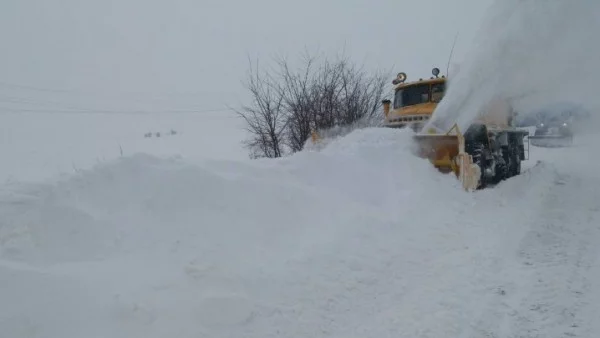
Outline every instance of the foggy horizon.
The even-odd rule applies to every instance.
[[[452,65],[463,60],[483,16],[491,1],[462,0],[457,3],[437,0],[416,3],[412,1],[347,1],[322,2],[312,1],[282,3],[270,0],[249,3],[240,1],[209,1],[195,2],[183,0],[172,2],[129,0],[86,3],[70,0],[48,3],[36,1],[7,0],[0,7],[0,38],[3,48],[0,58],[0,111],[15,110],[38,112],[48,111],[121,110],[125,111],[196,110],[217,110],[246,103],[249,97],[242,83],[248,70],[248,57],[266,67],[272,65],[272,57],[284,55],[294,62],[304,50],[330,58],[342,52],[354,62],[374,70],[405,71],[411,79],[430,76],[431,69],[438,66],[444,74],[454,38],[459,35],[452,58]]]

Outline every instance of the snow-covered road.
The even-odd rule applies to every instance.
[[[597,259],[600,240],[600,183],[593,164],[580,166],[589,145],[580,145],[576,150],[531,148],[531,158],[524,173],[491,189],[471,194],[461,191],[455,178],[439,174],[427,162],[413,157],[407,147],[408,134],[393,130],[371,129],[357,131],[332,143],[321,152],[305,152],[283,160],[250,162],[208,161],[202,165],[138,155],[111,162],[56,183],[4,186],[0,208],[0,328],[6,337],[309,337],[540,337],[569,336],[592,337],[600,333],[597,323],[600,273]]]
[[[544,194],[539,196],[540,204],[531,211],[537,217],[520,225],[526,229],[525,235],[519,239],[517,248],[506,258],[515,257],[515,262],[508,272],[515,279],[503,305],[504,309],[496,319],[502,324],[497,332],[491,330],[499,337],[596,337],[600,332],[600,310],[598,306],[600,271],[598,267],[600,255],[600,178],[597,174],[600,166],[588,157],[592,153],[591,142],[575,148],[547,151],[556,155],[545,160],[552,165],[549,186]]]

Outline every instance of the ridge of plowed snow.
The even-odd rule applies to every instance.
[[[466,337],[537,330],[543,336],[569,327],[569,321],[546,323],[528,309],[551,299],[553,305],[545,308],[556,320],[563,310],[575,313],[585,305],[561,300],[569,292],[538,287],[537,279],[570,278],[570,284],[592,297],[588,273],[578,262],[591,266],[597,250],[591,245],[571,260],[551,260],[555,242],[576,250],[577,232],[561,230],[568,242],[558,241],[546,226],[544,212],[549,205],[562,208],[555,215],[570,218],[567,207],[573,189],[584,189],[579,180],[592,172],[571,170],[550,160],[534,162],[520,175],[492,189],[471,194],[462,191],[454,176],[439,174],[429,163],[410,154],[409,132],[386,129],[364,129],[335,140],[320,152],[307,152],[276,161],[233,162],[215,161],[196,166],[179,159],[166,159],[140,154],[101,165],[60,182],[23,186],[5,186],[0,209],[0,300],[0,325],[7,336],[82,337],[361,337]],[[589,244],[599,235],[593,218],[574,217]],[[582,197],[575,200],[586,208],[598,207],[597,200]],[[577,321],[582,330],[594,320],[592,315]],[[575,176],[565,180],[566,171]]]

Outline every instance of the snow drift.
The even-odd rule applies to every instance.
[[[4,335],[12,337],[203,337],[337,337],[394,336],[398,337],[471,336],[478,332],[501,332],[499,318],[514,319],[505,302],[523,300],[534,277],[527,274],[518,252],[529,252],[528,243],[549,198],[562,198],[552,192],[568,181],[552,163],[541,162],[492,191],[469,194],[462,191],[454,177],[440,174],[425,161],[412,156],[408,147],[409,132],[384,129],[364,129],[335,140],[320,152],[307,152],[282,160],[245,162],[213,161],[197,166],[181,160],[139,154],[104,164],[59,182],[3,186],[0,225],[0,326]],[[579,225],[591,241],[597,235],[590,222]],[[526,304],[518,308],[527,317]],[[550,313],[560,315],[560,305]],[[597,250],[589,246],[590,257]]]

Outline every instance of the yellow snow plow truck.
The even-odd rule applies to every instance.
[[[417,132],[413,137],[417,147],[417,155],[423,158],[427,158],[438,170],[444,173],[453,172],[461,182],[464,189],[470,191],[481,189],[520,174],[522,160],[526,160],[524,137],[528,136],[528,131],[514,127],[513,121],[516,114],[507,100],[495,100],[484,107],[479,116],[463,133],[455,123],[448,131],[440,132],[433,129],[421,130],[426,123],[414,128]],[[442,97],[434,98],[438,102],[434,102],[432,87],[437,86],[445,88],[447,78],[437,78],[438,69],[434,68],[433,73],[436,78],[436,82],[428,81],[428,90],[422,89],[419,101],[421,105],[429,103],[437,104],[441,101]],[[406,78],[405,73],[399,73],[394,85]],[[404,114],[399,111],[398,115],[406,117],[413,115],[413,122],[421,123],[421,119],[414,121],[414,114]],[[385,112],[385,101],[384,112],[388,121],[389,111]],[[429,120],[433,112],[431,112],[424,120]],[[405,101],[401,100],[403,109]],[[395,127],[394,124],[387,127]]]
[[[393,102],[388,99],[382,101],[385,119],[384,120],[384,126],[391,128],[403,128],[408,127],[416,132],[420,131],[431,116],[444,95],[446,86],[446,78],[443,76],[438,78],[439,70],[435,67],[433,73],[435,77],[428,79],[406,83],[406,73],[398,73],[397,78],[391,82],[395,86]]]

